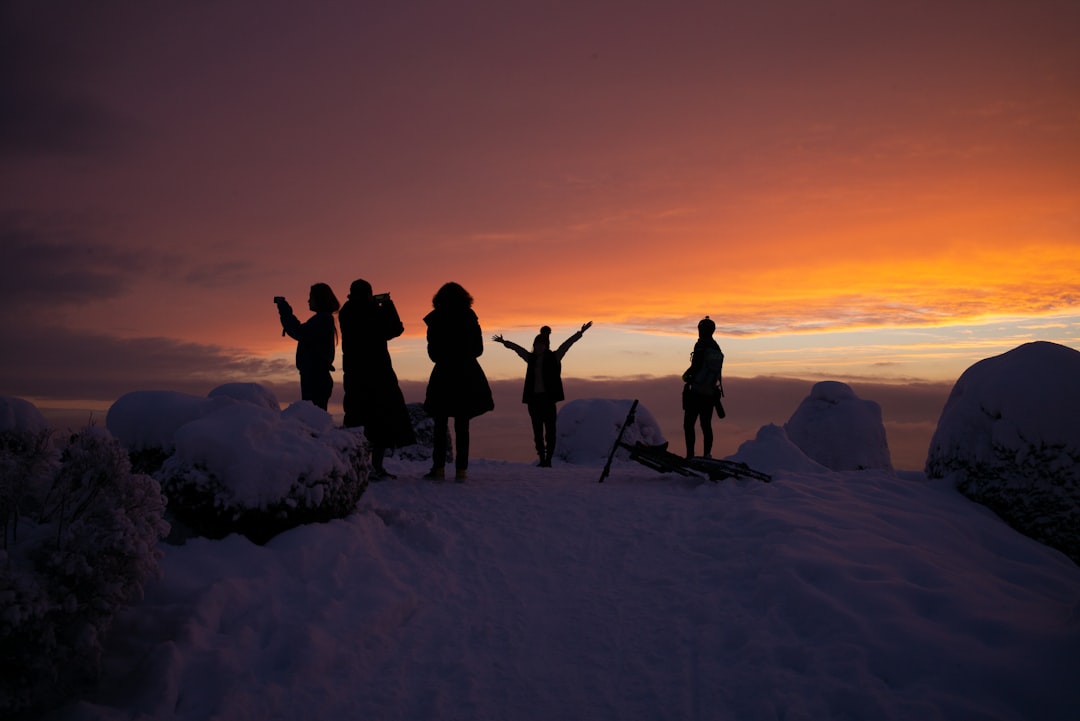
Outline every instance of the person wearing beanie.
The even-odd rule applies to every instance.
[[[593,324],[589,321],[553,351],[550,343],[551,327],[544,325],[535,338],[531,352],[519,345],[505,339],[500,335],[493,336],[492,340],[513,351],[526,362],[527,366],[522,397],[522,402],[527,405],[532,425],[535,448],[539,457],[539,467],[550,467],[556,443],[556,403],[565,399],[561,376],[563,358],[571,346],[581,338],[586,330]]]
[[[711,423],[713,411],[723,394],[721,376],[724,355],[713,336],[717,325],[706,315],[698,324],[698,338],[691,355],[691,364],[682,377],[683,382],[682,405],[684,412],[684,430],[687,458],[693,458],[696,440],[695,425],[700,425],[703,443],[703,457],[711,458],[713,435]]]

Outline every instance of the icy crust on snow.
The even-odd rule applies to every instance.
[[[169,391],[139,391],[123,396],[108,410],[107,425],[133,452],[159,448],[162,456],[153,472],[170,498],[170,511],[196,534],[218,537],[234,531],[262,541],[283,529],[303,523],[341,517],[350,512],[366,487],[370,460],[365,438],[359,429],[337,429],[330,414],[303,400],[280,411],[273,393],[256,383],[232,383],[216,388],[205,398]]]
[[[555,458],[571,464],[593,464],[606,462],[616,439],[619,430],[625,422],[633,401],[624,399],[593,399],[574,399],[564,404],[558,412]],[[625,429],[621,440],[631,445],[639,441],[650,446],[664,443],[665,439],[658,423],[653,415],[644,405],[639,403],[635,411],[634,421]],[[620,448],[615,457],[624,460],[629,458],[629,451]]]
[[[947,401],[931,442],[926,465],[928,477],[952,479],[962,493],[994,510],[1014,528],[1062,551],[1080,563],[1080,360],[1080,351],[1049,342],[1033,342],[974,364],[960,376]]]
[[[814,384],[809,396],[801,403],[784,427],[787,437],[811,459],[834,471],[865,470],[893,470],[880,404],[873,401],[860,399],[848,385],[837,381],[825,381]]]

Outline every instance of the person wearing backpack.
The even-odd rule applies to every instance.
[[[716,323],[707,316],[698,323],[698,338],[691,355],[691,365],[683,374],[684,387],[682,395],[683,421],[687,459],[695,456],[695,423],[701,426],[704,458],[711,458],[713,435],[711,423],[713,409],[718,406],[719,400],[723,395],[721,376],[724,356],[713,336]]]
[[[412,445],[416,441],[411,421],[388,350],[388,341],[401,335],[405,329],[389,294],[373,295],[371,284],[362,278],[351,283],[348,299],[339,311],[342,350],[344,426],[348,428],[363,426],[365,435],[371,447],[371,479],[376,481],[395,478],[384,467],[385,450]]]

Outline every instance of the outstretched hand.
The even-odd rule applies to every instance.
[[[499,343],[504,343],[503,335],[499,334],[501,335],[496,335],[492,336],[492,341]]]
[[[584,333],[587,329],[591,327],[593,323],[594,322],[590,321],[582,325],[580,332]]]

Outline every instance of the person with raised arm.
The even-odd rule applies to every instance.
[[[300,377],[301,399],[309,401],[326,411],[333,388],[332,374],[335,357],[338,334],[333,314],[339,310],[340,303],[327,283],[317,283],[311,286],[307,305],[314,315],[303,323],[297,318],[288,302],[283,296],[274,297],[284,333],[297,341],[295,361]]]
[[[590,320],[568,338],[556,349],[552,351],[550,339],[551,327],[544,325],[534,340],[531,351],[496,334],[492,340],[513,351],[526,362],[527,366],[521,403],[527,404],[533,432],[534,443],[539,459],[539,467],[550,467],[556,444],[557,403],[565,399],[562,381],[562,360],[569,348],[580,339],[592,324]]]

